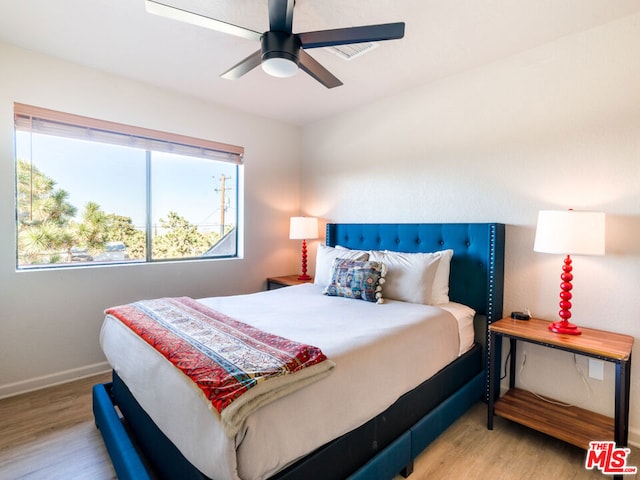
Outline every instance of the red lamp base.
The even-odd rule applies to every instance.
[[[563,272],[560,277],[562,279],[560,296],[561,300],[559,304],[560,308],[559,315],[562,319],[549,325],[549,330],[555,333],[573,335],[579,335],[582,333],[578,327],[568,321],[572,315],[570,310],[572,306],[571,302],[572,296],[571,291],[573,287],[571,281],[573,280],[572,269],[572,261],[570,255],[567,255],[562,268]]]
[[[304,238],[302,241],[302,255],[301,259],[302,271],[301,275],[298,278],[298,280],[311,280],[311,275],[310,277],[307,273],[307,246],[306,241]]]
[[[579,335],[583,332],[575,325],[565,320],[555,322],[548,326],[549,330],[555,333],[564,334],[575,335]]]

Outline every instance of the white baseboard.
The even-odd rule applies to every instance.
[[[0,385],[0,399],[25,393],[60,384],[103,373],[109,372],[112,369],[106,361],[98,363],[47,375],[4,385]]]

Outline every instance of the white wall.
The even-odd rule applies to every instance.
[[[574,257],[574,321],[583,326],[605,329],[640,337],[640,300],[637,291],[640,281],[640,221],[640,56],[636,53],[640,40],[640,14],[586,32],[569,36],[512,57],[425,86],[304,128],[302,144],[303,209],[330,222],[474,222],[495,221],[507,224],[505,313],[527,307],[537,316],[554,320],[557,310],[562,257],[532,252],[538,209],[597,209],[607,213],[607,255],[603,257]],[[604,381],[590,380],[588,392],[568,353],[526,346],[527,362],[520,376],[527,388],[613,416],[613,367],[607,363]],[[632,442],[640,442],[640,368],[632,368],[631,414]],[[587,360],[582,356],[577,363],[587,374]]]
[[[288,237],[288,217],[300,214],[299,181],[299,129],[288,125],[206,104],[201,101],[5,45],[0,44],[0,202],[0,397],[33,388],[108,369],[98,344],[98,335],[105,308],[137,299],[167,295],[208,296],[257,291],[263,289],[266,276],[288,274],[296,269],[299,259]],[[15,271],[14,161],[13,147],[13,101],[102,119],[245,146],[244,223],[244,258],[231,260],[20,272]]]

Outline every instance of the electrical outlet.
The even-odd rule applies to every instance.
[[[600,380],[604,380],[604,361],[595,359],[589,358],[589,377],[595,379]]]

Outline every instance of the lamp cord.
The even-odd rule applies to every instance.
[[[504,365],[504,373],[500,378],[501,381],[505,379],[507,376],[507,364],[511,355],[511,349],[509,349],[509,351],[506,356],[505,358]]]
[[[519,382],[524,389],[539,399],[548,403],[564,407],[568,407],[579,406],[576,404],[566,403],[549,399],[531,390],[522,379],[523,377],[522,373],[526,362],[526,351],[523,350],[523,360],[518,373]],[[591,399],[592,390],[584,373],[578,364],[575,352],[573,355],[575,369],[579,374],[587,392],[587,400]],[[505,365],[505,377],[506,375],[506,363]],[[510,350],[508,355],[512,354]]]

